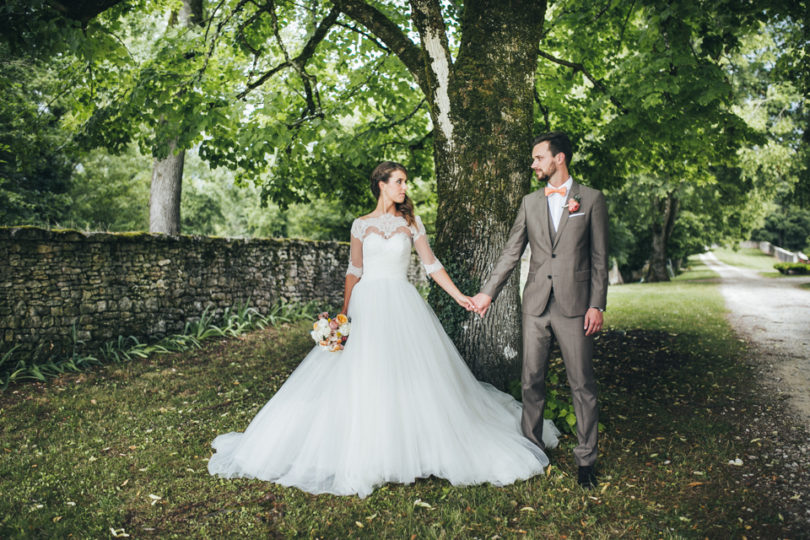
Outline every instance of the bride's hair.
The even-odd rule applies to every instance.
[[[371,190],[376,199],[379,199],[380,194],[379,181],[387,183],[392,172],[399,170],[408,175],[407,171],[404,166],[398,163],[390,161],[384,161],[375,167],[371,174],[370,181]],[[407,195],[402,203],[395,203],[396,210],[405,218],[409,226],[416,226],[413,203]]]

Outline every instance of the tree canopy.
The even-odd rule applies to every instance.
[[[572,172],[580,181],[606,191],[611,205],[612,254],[630,277],[648,262],[647,279],[668,279],[666,267],[710,243],[748,235],[769,213],[751,197],[767,196],[776,209],[789,203],[808,206],[808,11],[805,1],[630,2],[453,0],[205,1],[197,25],[171,24],[190,0],[88,1],[64,5],[58,2],[10,0],[3,5],[3,83],[20,97],[3,104],[2,118],[37,118],[66,143],[41,145],[63,157],[64,168],[23,174],[26,151],[32,164],[39,161],[19,123],[1,143],[6,165],[0,195],[20,210],[5,217],[46,215],[32,205],[65,192],[93,147],[126,156],[136,144],[140,153],[160,159],[175,149],[193,149],[211,168],[226,167],[238,186],[254,185],[264,202],[285,207],[310,201],[332,201],[346,210],[343,220],[371,205],[367,174],[382,158],[403,161],[414,178],[436,187],[436,252],[463,287],[473,292],[497,256],[521,196],[530,189],[528,146],[532,133],[553,129],[569,131],[577,146]],[[490,363],[513,362],[498,351],[519,349],[516,317],[518,300],[516,279],[495,309],[502,322],[493,341],[494,322],[472,324],[437,294],[431,300],[464,354],[483,359],[478,374]],[[185,207],[193,214],[219,220],[216,199],[191,196]],[[13,84],[19,62],[40,66],[41,82],[32,74]]]

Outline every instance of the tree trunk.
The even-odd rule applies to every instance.
[[[154,160],[150,194],[150,200],[149,207],[150,211],[149,232],[176,235],[181,233],[180,218],[180,209],[185,150],[177,150],[177,138],[168,143],[169,148],[166,157]],[[178,13],[173,13],[170,18],[170,25],[179,23],[185,26],[199,25],[202,21],[202,0],[183,0],[183,6]],[[155,152],[161,156],[164,152]]]
[[[180,235],[180,205],[185,151],[175,153],[176,141],[172,141],[169,145],[169,153],[165,159],[155,159],[152,176],[150,194],[150,213],[149,232],[160,233],[171,235]]]
[[[648,282],[670,281],[670,277],[667,268],[667,261],[668,243],[671,236],[679,207],[679,201],[673,192],[668,192],[665,197],[660,199],[652,195],[653,221],[650,264],[645,279]]]
[[[432,12],[439,9],[437,2],[412,0],[414,21],[420,34],[426,58],[434,136],[434,153],[439,201],[435,251],[460,289],[469,296],[475,294],[489,275],[501,251],[518,210],[521,198],[529,191],[535,74],[546,2],[531,1],[473,0],[465,2],[459,55],[452,66],[441,17]],[[521,350],[521,317],[518,288],[519,272],[518,268],[484,319],[462,310],[445,294],[435,288],[431,291],[430,300],[445,328],[477,377],[503,388],[520,376]]]

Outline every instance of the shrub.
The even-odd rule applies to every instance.
[[[802,274],[800,275],[810,274],[810,264],[806,263],[798,263],[784,262],[780,263],[776,263],[773,267],[781,273],[787,275],[794,274]]]

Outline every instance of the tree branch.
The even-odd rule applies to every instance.
[[[413,110],[401,118],[400,119],[388,118],[389,122],[387,124],[380,126],[371,126],[357,135],[358,138],[374,131],[384,131],[405,123],[416,115],[416,114],[426,102],[426,98],[423,98],[416,106]]]
[[[621,45],[626,27],[630,17],[634,9],[637,0],[633,0],[623,23],[619,38],[617,45],[617,53],[620,52]]]
[[[429,138],[433,136],[433,129],[423,135],[421,138],[411,141],[408,145],[409,150],[412,152],[416,150],[423,149],[425,148],[426,142]]]
[[[244,34],[245,29],[250,26],[263,15],[262,14],[269,11],[269,5],[259,6],[252,2],[250,2],[256,5],[256,11],[245,21],[239,25],[235,34],[235,39],[256,56],[260,55],[260,50],[253,47],[248,41]]]
[[[542,113],[544,118],[545,126],[544,131],[550,131],[551,129],[550,125],[549,112],[549,108],[543,105],[540,99],[540,97],[536,87],[534,89],[534,99]]]
[[[229,15],[222,20],[217,26],[214,36],[212,38],[211,43],[205,57],[203,64],[196,74],[195,81],[199,81],[205,71],[214,52],[223,28],[236,14],[242,10],[247,2],[247,0],[241,0],[234,8]],[[210,27],[216,13],[222,6],[223,0],[214,8],[214,12],[205,23],[204,42],[207,40]]]
[[[388,53],[393,53],[386,45],[381,42],[372,34],[364,31],[356,26],[344,23],[337,23],[337,26],[343,27],[364,37],[375,44],[378,48]]]
[[[273,34],[281,50],[287,64],[291,66],[300,75],[304,89],[307,108],[310,114],[314,114],[317,108],[313,94],[313,86],[311,83],[312,76],[305,70],[302,64],[291,59],[280,34],[278,16],[277,17],[275,2],[271,1],[269,4],[269,11],[272,23]],[[310,57],[315,48],[313,47],[310,53]],[[306,113],[302,113],[302,118],[306,116]],[[299,58],[304,54],[303,50]],[[317,86],[316,88],[316,98],[317,96]]]
[[[335,5],[343,13],[366,28],[380,39],[400,60],[413,76],[425,95],[429,95],[430,88],[427,81],[424,61],[421,48],[412,42],[401,29],[379,10],[361,0],[335,0]]]
[[[413,22],[419,33],[422,41],[422,46],[431,58],[432,62],[434,53],[427,48],[430,46],[428,42],[433,42],[434,48],[437,40],[441,49],[440,54],[445,55],[444,59],[449,67],[453,64],[450,54],[445,22],[442,16],[441,6],[438,0],[410,0]]]
[[[46,3],[66,18],[80,22],[84,28],[89,21],[101,13],[122,2],[122,0],[94,0],[64,1],[52,0]]]
[[[269,79],[278,72],[288,67],[291,67],[288,62],[283,62],[265,73],[255,81],[248,84],[246,88],[235,97],[238,99],[244,99],[248,93],[265,83]]]
[[[596,23],[608,10],[611,6],[612,4],[612,0],[607,0],[605,5],[597,15],[591,22],[590,24]]]
[[[622,114],[626,114],[629,112],[615,97],[610,94],[608,90],[602,82],[596,78],[581,64],[571,62],[557,58],[541,50],[538,52],[541,57],[558,64],[572,69],[576,72],[581,72],[595,87],[606,95]]]
[[[299,73],[303,72],[302,78],[306,87],[311,76],[303,70],[305,66],[327,34],[329,30],[335,23],[339,15],[339,9],[333,8],[325,18],[320,23],[313,34],[303,48],[300,54],[294,58],[290,59],[280,40],[277,36],[286,60],[265,73],[255,81],[248,84],[244,90],[235,97],[242,99],[253,90],[263,84],[270,78],[278,72],[286,68],[291,68],[296,69]],[[308,98],[308,106],[313,105],[310,110],[314,110],[314,102],[310,104]]]

